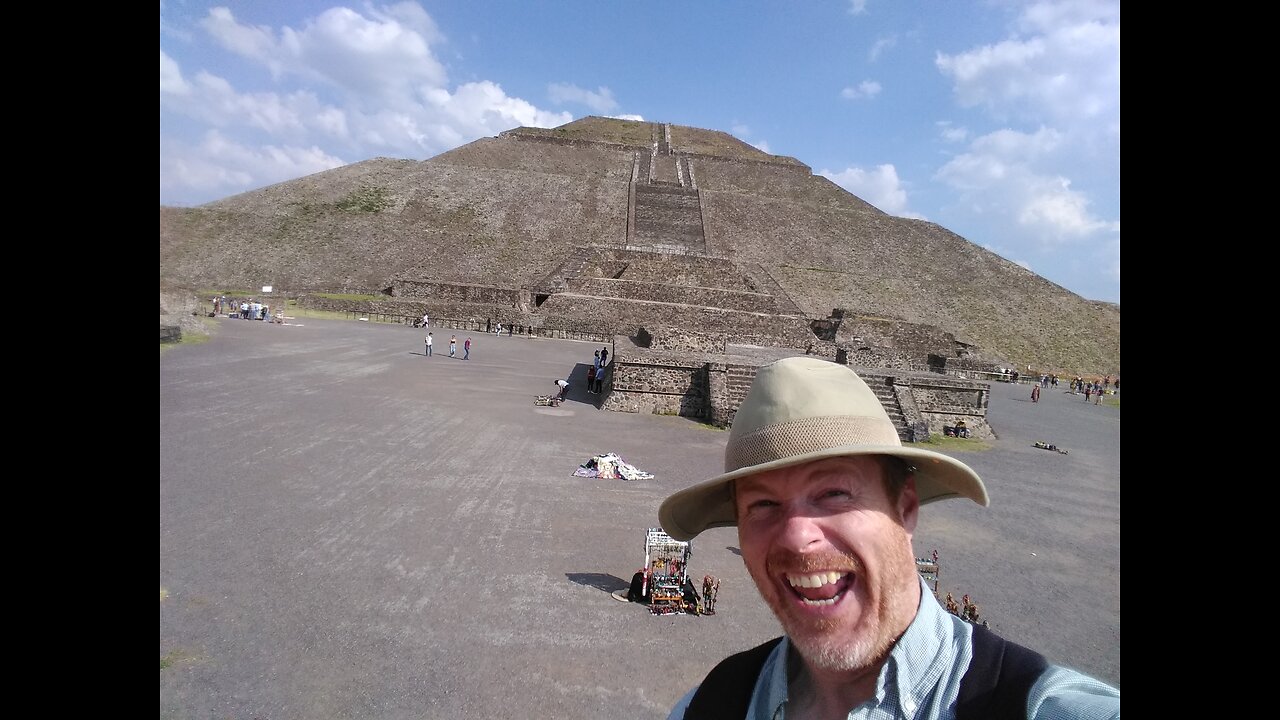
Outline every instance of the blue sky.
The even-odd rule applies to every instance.
[[[160,8],[160,205],[194,205],[372,157],[423,159],[519,125],[554,126],[588,115],[603,115],[724,130],[770,153],[792,156],[887,213],[933,221],[1088,299],[1120,302],[1120,10],[1118,1],[822,0],[635,2],[616,0],[421,0],[389,4],[296,0],[209,3],[162,0]]]

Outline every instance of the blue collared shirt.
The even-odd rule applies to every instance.
[[[915,618],[893,649],[878,676],[873,697],[848,712],[848,720],[952,720],[962,678],[972,658],[972,626],[960,618],[945,612],[921,579],[921,603]],[[1100,720],[1120,717],[1120,690],[1070,669],[1051,664],[1030,690],[1026,716],[1031,720]],[[789,686],[786,659],[792,645],[785,637],[774,649],[764,663],[754,689],[746,720],[785,720]],[[680,720],[697,689],[693,689],[677,703],[667,720]]]

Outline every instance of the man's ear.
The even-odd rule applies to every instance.
[[[909,535],[913,533],[918,522],[919,502],[914,471],[908,476],[900,494],[897,505],[897,511],[901,519],[902,525]]]

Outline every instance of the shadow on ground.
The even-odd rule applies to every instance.
[[[625,590],[631,587],[629,583],[613,575],[602,573],[566,573],[566,577],[574,583],[599,589],[607,593],[611,593],[618,590]]]

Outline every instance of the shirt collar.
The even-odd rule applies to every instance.
[[[954,626],[921,577],[921,600],[915,617],[895,645],[877,677],[875,693],[869,703],[876,705],[895,704],[900,707],[902,716],[911,717],[934,689],[945,670],[953,664],[955,655]],[[798,673],[800,659],[792,650],[790,639],[785,637],[768,658],[762,672],[763,682],[757,684],[752,704],[756,712],[748,714],[755,720],[771,720],[781,716],[780,711],[789,699],[789,682]],[[794,663],[786,661],[795,654]],[[788,665],[795,666],[789,673]]]

